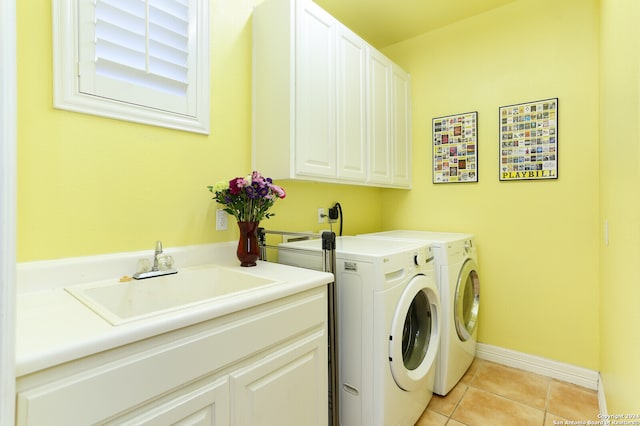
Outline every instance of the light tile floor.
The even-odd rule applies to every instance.
[[[435,394],[415,426],[514,426],[551,426],[555,424],[565,424],[565,421],[596,421],[599,413],[597,391],[487,361],[476,359],[460,382],[444,398]]]

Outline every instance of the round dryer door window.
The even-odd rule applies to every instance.
[[[410,281],[397,305],[392,323],[391,333],[389,341],[389,360],[393,377],[398,386],[407,391],[415,390],[425,382],[434,363],[439,343],[439,300],[432,281],[424,275],[418,275]]]
[[[480,283],[477,271],[477,264],[471,259],[467,259],[463,265],[460,272],[456,288],[455,301],[455,324],[458,337],[463,341],[470,339],[476,330],[477,326],[480,297]]]

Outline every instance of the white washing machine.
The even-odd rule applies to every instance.
[[[395,425],[414,425],[432,397],[435,374],[435,366],[440,338],[440,301],[434,278],[432,247],[428,243],[371,239],[352,237],[336,237],[336,282],[339,400],[339,423],[344,426]],[[309,240],[281,244],[278,255],[280,263],[314,269],[321,269],[321,240]]]
[[[397,230],[361,235],[366,238],[385,238],[408,241],[417,241],[430,242],[433,247],[435,259],[435,276],[439,291],[442,310],[442,332],[434,386],[434,392],[440,395],[446,395],[459,381],[468,369],[475,357],[477,341],[477,328],[480,299],[480,284],[477,263],[477,252],[474,238],[472,234],[403,230]]]

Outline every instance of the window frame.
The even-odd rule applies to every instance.
[[[79,56],[80,34],[78,21],[80,2],[89,0],[52,0],[53,32],[53,65],[54,87],[53,94],[54,108],[122,120],[204,134],[210,134],[210,78],[209,43],[209,0],[189,0],[191,7],[196,7],[196,33],[195,52],[189,52],[197,55],[195,84],[197,88],[191,92],[195,99],[191,99],[195,104],[195,114],[189,115],[167,111],[147,105],[145,106],[97,96],[80,92],[79,87]]]

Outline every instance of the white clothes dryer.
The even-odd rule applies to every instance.
[[[432,244],[435,258],[435,275],[440,295],[442,310],[442,329],[434,388],[434,392],[440,395],[446,395],[463,377],[475,357],[477,342],[477,329],[480,300],[480,285],[477,262],[477,253],[474,236],[470,234],[406,230],[397,230],[360,235],[366,238],[386,238],[395,240],[428,242]]]
[[[351,237],[336,237],[336,284],[339,397],[339,423],[344,426],[395,425],[414,425],[432,398],[436,359],[440,337],[440,301],[434,278],[432,247],[427,243],[370,239]],[[322,268],[320,239],[280,244],[279,263],[316,269]]]

